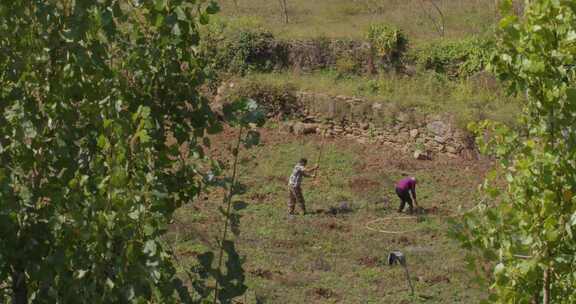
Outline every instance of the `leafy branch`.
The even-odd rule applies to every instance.
[[[471,214],[466,218],[460,238],[466,247],[478,250],[481,256],[494,264],[491,301],[499,303],[539,302],[544,303],[574,303],[576,299],[572,286],[576,285],[574,256],[576,245],[573,235],[576,224],[576,172],[575,154],[576,136],[573,127],[576,122],[576,89],[574,85],[576,79],[574,42],[576,35],[576,4],[571,1],[530,1],[521,19],[514,10],[514,1],[506,0],[500,3],[504,18],[500,21],[500,34],[497,53],[493,56],[491,64],[493,70],[499,78],[507,83],[511,93],[525,96],[520,130],[512,129],[504,125],[487,122],[470,125],[478,136],[478,142],[483,152],[491,155],[499,160],[499,168],[490,174],[483,187],[486,196],[497,203],[493,208],[488,208],[476,214]],[[506,182],[506,187],[498,187],[498,180]]]

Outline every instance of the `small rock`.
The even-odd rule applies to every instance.
[[[396,116],[396,120],[400,122],[404,122],[404,123],[409,121],[409,116],[405,113],[401,113]]]
[[[341,201],[339,205],[339,209],[342,211],[352,211],[351,205],[350,203],[346,201]]]
[[[317,124],[306,124],[306,126],[304,130],[304,134],[313,134],[318,132],[319,128]]]
[[[309,123],[317,122],[316,121],[316,117],[310,115],[308,116],[304,119],[304,122]]]
[[[417,151],[414,152],[414,158],[418,160],[430,160],[429,153],[417,150]]]
[[[292,125],[292,129],[295,134],[300,135],[304,133],[305,126],[304,123],[301,123],[299,122]]]
[[[434,139],[437,143],[444,144],[446,142],[446,138],[445,138],[441,136],[435,136]]]
[[[375,103],[372,105],[372,109],[375,110],[381,110],[383,107],[384,106],[380,103]]]
[[[411,130],[410,131],[410,137],[414,139],[414,138],[418,137],[419,133],[419,130],[417,129],[413,129]]]
[[[293,130],[296,135],[304,135],[316,133],[318,126],[319,125],[315,124],[304,123],[299,122],[293,125]]]
[[[369,128],[369,124],[367,123],[361,123],[360,126],[361,129],[364,130],[368,130]]]
[[[427,125],[427,129],[434,134],[440,136],[445,135],[448,130],[448,127],[444,122],[440,121],[433,121]]]
[[[410,136],[410,133],[406,131],[401,131],[398,135],[398,137],[404,141],[405,141],[409,140]]]
[[[457,154],[458,152],[458,151],[455,147],[451,146],[446,146],[446,152],[453,154]]]
[[[292,133],[294,131],[293,128],[293,124],[290,122],[280,123],[280,130],[283,132],[288,133]]]

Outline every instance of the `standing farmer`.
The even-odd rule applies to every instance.
[[[307,159],[302,158],[295,166],[289,180],[288,187],[289,185],[289,214],[292,215],[295,213],[295,206],[297,202],[302,210],[303,214],[306,214],[305,201],[302,192],[301,185],[303,176],[310,177],[312,172],[316,170],[319,166],[316,166],[310,169],[306,169]]]
[[[418,204],[416,198],[416,186],[417,182],[415,177],[407,177],[400,180],[396,185],[396,192],[401,201],[400,206],[398,211],[402,213],[407,202],[409,206],[409,214],[413,213],[415,204],[418,208]]]

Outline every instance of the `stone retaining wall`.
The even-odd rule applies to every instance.
[[[389,145],[407,152],[414,153],[414,157],[420,159],[430,159],[439,154],[444,154],[450,157],[462,157],[468,159],[477,159],[478,155],[472,138],[464,131],[454,127],[451,118],[438,115],[419,116],[409,110],[394,112],[384,104],[376,102],[370,102],[358,98],[301,92],[298,96],[298,101],[304,109],[297,120],[286,121],[282,123],[283,130],[299,135],[305,135],[314,133],[329,137],[342,137],[352,139],[365,144],[369,143],[374,144]]]

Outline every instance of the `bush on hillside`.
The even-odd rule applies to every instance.
[[[204,42],[202,50],[204,52],[212,58],[212,63],[217,70],[243,74],[250,71],[261,71],[266,72],[284,66],[287,60],[287,48],[284,43],[276,39],[271,32],[260,28],[252,29],[233,29],[225,23],[221,22],[209,27],[204,33]]]
[[[299,113],[301,107],[298,105],[297,90],[295,85],[288,83],[281,83],[277,84],[273,83],[252,81],[247,81],[239,84],[230,92],[226,95],[226,100],[236,100],[240,98],[250,98],[256,101],[262,109],[266,111],[270,117],[281,117],[294,115]]]
[[[490,39],[486,39],[474,37],[458,40],[444,40],[431,43],[415,50],[411,55],[412,59],[419,65],[427,70],[432,70],[438,73],[447,74],[452,77],[466,77],[483,70],[489,60],[494,48],[494,42]]]
[[[301,70],[308,71],[328,68],[335,63],[332,46],[332,42],[328,37],[320,36],[311,39],[302,41],[298,40],[289,41],[289,54],[288,54],[290,66],[297,70]]]
[[[345,53],[336,59],[335,66],[336,70],[340,76],[358,74],[362,70],[362,65],[353,54]]]
[[[246,26],[227,21],[210,24],[203,30],[201,51],[209,58],[213,66],[213,70],[238,74],[244,74],[251,71],[268,72],[290,67],[298,71],[310,71],[326,69],[334,69],[342,76],[367,73],[372,74],[380,69],[387,70],[391,68],[402,70],[406,68],[406,63],[415,63],[423,69],[446,75],[452,78],[469,76],[483,70],[491,55],[494,45],[493,40],[475,37],[456,40],[443,40],[433,42],[408,52],[408,39],[400,29],[384,24],[371,25],[367,35],[368,42],[344,39],[333,40],[323,36],[305,40],[284,41],[276,38],[272,33],[261,26]]]
[[[269,32],[249,31],[241,31],[234,37],[226,47],[227,54],[230,59],[231,69],[242,72],[252,69],[260,71],[269,71],[273,69],[277,66],[282,66],[285,61],[285,51],[282,43],[275,39],[273,35]]]
[[[402,31],[396,27],[384,24],[371,25],[368,31],[367,38],[376,56],[390,63],[399,63],[401,58],[406,50],[408,45],[408,39]]]

